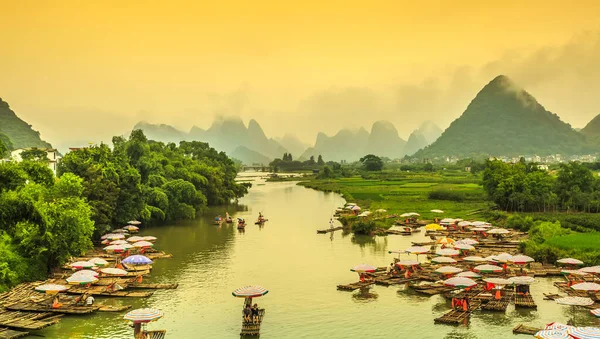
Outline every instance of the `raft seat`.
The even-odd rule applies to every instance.
[[[153,330],[151,331],[145,331],[143,332],[145,336],[144,338],[149,339],[165,339],[166,337],[166,330]]]

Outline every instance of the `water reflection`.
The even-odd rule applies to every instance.
[[[386,254],[388,250],[388,241],[387,237],[375,237],[364,235],[354,235],[350,238],[352,243],[358,245],[361,249],[370,248],[371,253],[375,254],[379,253],[380,254]]]
[[[360,303],[375,301],[379,296],[376,292],[372,291],[370,287],[359,288],[358,292],[353,293],[352,297],[355,302],[362,302]]]

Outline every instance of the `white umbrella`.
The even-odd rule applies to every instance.
[[[568,332],[571,338],[582,339],[596,339],[600,338],[600,329],[595,327],[577,327],[570,329]]]
[[[445,218],[440,221],[442,223],[454,223],[456,220],[452,218]]]
[[[475,247],[471,245],[467,244],[454,243],[453,246],[454,248],[459,250],[470,251],[475,250]]]
[[[472,231],[481,232],[487,232],[487,229],[482,227],[474,227],[476,228],[471,228]]]
[[[487,232],[487,233],[492,234],[506,234],[510,233],[510,231],[505,229],[501,229],[495,228],[497,229],[492,229],[488,231]]]
[[[444,248],[446,249],[438,249],[435,253],[435,254],[443,256],[456,256],[460,254],[461,253],[457,250],[452,249],[448,248]]]
[[[535,282],[535,280],[533,277],[527,276],[514,276],[516,277],[512,277],[508,278],[509,281],[516,285],[529,285]]]
[[[524,255],[515,255],[508,259],[508,262],[516,264],[525,264],[536,261],[534,259],[528,256]]]
[[[593,266],[591,267],[585,267],[580,269],[579,271],[592,274],[600,274],[600,266]]]
[[[442,274],[455,274],[463,271],[462,269],[452,266],[442,266],[435,270],[434,272]]]
[[[113,245],[119,245],[126,244],[129,242],[125,240],[114,240],[116,241],[112,241],[108,244]]]
[[[559,304],[573,306],[589,306],[593,304],[594,304],[594,302],[591,298],[583,297],[566,297],[562,298],[559,298],[554,300]]]
[[[480,243],[476,240],[469,238],[464,238],[466,239],[462,239],[456,242],[458,244],[476,245]]]
[[[102,267],[108,265],[108,261],[105,261],[107,260],[100,258],[97,257],[90,259],[89,262],[94,263],[95,266],[99,266]]]
[[[471,222],[466,221],[462,221],[457,224],[457,225],[461,227],[471,226],[472,225]]]
[[[457,261],[449,257],[439,256],[441,257],[436,257],[430,260],[433,262],[438,263],[456,264],[457,262]]]
[[[383,209],[377,209],[376,212],[379,213],[383,213],[387,212],[387,210]]]
[[[573,275],[584,276],[589,274],[589,273],[579,270],[561,270],[560,273],[562,274],[569,275]]]
[[[147,241],[152,242],[157,240],[157,238],[153,236],[146,236],[142,237],[143,242],[144,241]]]
[[[420,263],[418,261],[414,260],[401,260],[397,262],[396,265],[401,266],[413,266],[420,265]]]
[[[572,265],[583,265],[583,262],[580,260],[572,258],[565,258],[557,260],[557,263],[561,264]]]
[[[406,249],[405,252],[411,254],[425,254],[430,252],[430,247],[418,246],[413,246]]]
[[[534,334],[534,338],[541,339],[570,339],[572,338],[568,333],[566,330],[540,330]]]
[[[505,263],[509,261],[513,258],[513,256],[507,253],[503,253],[493,256],[493,260],[498,262]]]
[[[146,241],[138,241],[133,244],[134,247],[143,248],[149,247],[153,247],[154,245],[153,243]]]
[[[116,268],[104,268],[100,270],[102,271],[101,272],[107,275],[118,276],[126,276],[128,273],[128,271],[122,269]]]
[[[479,272],[486,273],[490,273],[494,272],[495,273],[502,272],[503,270],[502,268],[494,265],[484,264],[485,265],[480,265],[473,268],[474,271]]]
[[[412,215],[409,213],[404,213],[399,216],[403,217],[409,217]]]
[[[463,258],[464,261],[473,262],[484,262],[488,261],[486,259],[479,256],[468,256]]]
[[[420,214],[415,212],[410,212],[410,214],[409,212],[410,216],[420,216]]]
[[[453,287],[466,288],[471,287],[477,285],[477,283],[471,279],[464,277],[453,277],[455,278],[451,278],[444,281],[444,285]]]
[[[479,278],[482,276],[474,272],[470,271],[465,271],[463,272],[459,273],[455,276],[459,277],[474,278]]]
[[[71,263],[69,266],[74,269],[82,269],[91,268],[95,267],[95,264],[91,262],[87,261],[76,261],[78,262]]]
[[[361,208],[359,206],[355,205],[356,206],[352,206],[351,210],[356,211],[361,210]]]
[[[588,282],[585,282],[581,283],[575,284],[571,286],[571,289],[581,291],[600,291],[600,284]]]
[[[98,272],[92,270],[84,269],[82,270],[76,271],[76,272],[72,274],[72,276],[85,275],[89,275],[95,277],[96,277],[99,275]]]
[[[144,237],[138,236],[133,236],[128,238],[127,237],[127,241],[131,243],[132,243],[139,241],[144,240]]]
[[[351,271],[356,272],[362,273],[363,272],[375,272],[377,268],[373,266],[366,264],[361,264],[352,268]]]
[[[501,278],[487,278],[483,280],[488,283],[490,283],[496,285],[511,285],[512,283],[510,280]]]
[[[442,210],[438,209],[434,209],[430,211],[433,213],[437,213],[442,214],[445,212]]]

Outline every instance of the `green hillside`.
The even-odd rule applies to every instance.
[[[53,147],[48,143],[42,140],[41,140],[39,132],[32,129],[32,126],[19,118],[10,108],[7,102],[3,101],[0,97],[0,134],[4,134],[9,138],[12,144],[12,149],[32,147],[48,148]]]
[[[418,158],[429,158],[451,156],[465,157],[482,156],[516,156],[523,155],[580,154],[589,152],[589,147],[584,136],[573,129],[556,115],[548,111],[532,96],[524,90],[518,87],[507,77],[502,75],[495,78],[480,91],[461,116],[452,123],[434,143],[414,155]]]
[[[595,117],[582,129],[581,129],[580,133],[584,135],[588,140],[589,141],[595,145],[600,145],[600,114]]]

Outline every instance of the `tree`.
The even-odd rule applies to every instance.
[[[6,157],[10,155],[9,152],[13,149],[13,145],[10,139],[6,134],[0,133],[0,158],[2,158]]]
[[[363,165],[364,168],[368,171],[381,171],[383,168],[383,162],[380,157],[377,156],[372,154],[369,154],[360,159],[360,161]]]
[[[432,163],[428,162],[426,164],[425,163],[423,168],[425,170],[423,171],[432,172],[434,171],[434,167]]]
[[[319,166],[323,166],[325,163],[321,155],[318,155],[318,158],[317,163]]]
[[[27,149],[22,151],[20,155],[23,160],[26,161],[38,161],[47,160],[47,151],[42,149],[36,148],[30,148],[32,149]]]

